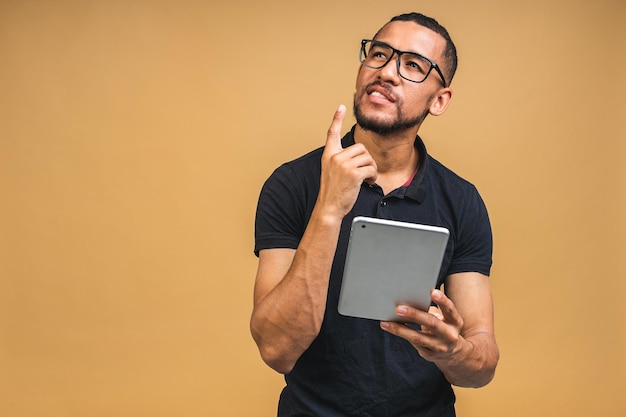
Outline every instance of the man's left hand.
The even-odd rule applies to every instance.
[[[463,320],[452,301],[441,291],[436,289],[431,292],[431,299],[438,307],[431,307],[428,312],[404,305],[397,306],[396,313],[402,322],[391,322],[385,321],[381,322],[381,328],[390,333],[405,339],[415,347],[423,358],[432,362],[448,362],[454,359],[455,353],[461,350],[461,346],[466,343],[461,334],[463,327]],[[417,324],[421,326],[421,331],[408,326],[404,323]]]

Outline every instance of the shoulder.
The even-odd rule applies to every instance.
[[[429,157],[428,186],[438,208],[445,211],[449,215],[447,227],[451,228],[459,242],[463,239],[472,239],[479,235],[486,238],[491,235],[491,228],[487,208],[484,201],[475,185],[457,174],[432,157]]]
[[[325,147],[320,147],[286,163],[282,165],[286,165],[297,168],[306,168],[319,167],[321,164],[321,158],[324,148]]]
[[[466,197],[475,196],[479,197],[479,193],[473,183],[465,179],[433,157],[429,155],[428,160],[429,167],[428,172],[431,184],[438,188],[441,192],[459,197]]]
[[[255,225],[255,253],[259,253],[260,249],[279,248],[296,248],[303,233],[316,201],[320,180],[322,148],[318,148],[298,158],[283,164],[276,169],[265,182],[261,190],[257,206]]]
[[[460,186],[473,186],[470,182],[463,178],[455,172],[436,159],[432,156],[428,154],[428,161],[430,169],[433,175],[435,175],[440,178],[449,182],[457,184]]]
[[[269,179],[276,178],[287,178],[293,180],[305,178],[310,178],[312,174],[321,172],[321,156],[323,151],[323,147],[320,147],[290,161],[284,163],[274,170]]]

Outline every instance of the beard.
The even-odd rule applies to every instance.
[[[358,101],[356,92],[354,96],[353,109],[354,115],[358,125],[365,130],[367,130],[382,136],[388,136],[403,131],[415,128],[421,124],[429,112],[427,109],[421,114],[412,118],[408,118],[404,115],[400,106],[397,106],[396,119],[387,121],[379,119],[375,117],[369,117],[362,112],[359,100]],[[361,97],[367,94],[364,89]]]

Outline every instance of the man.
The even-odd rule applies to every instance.
[[[285,376],[286,384],[279,401],[279,416],[455,416],[452,385],[476,388],[487,384],[493,377],[499,355],[494,335],[492,299],[488,277],[491,265],[492,237],[486,209],[475,188],[430,157],[417,133],[425,117],[444,113],[452,97],[450,83],[456,69],[456,50],[446,30],[432,19],[417,13],[397,16],[381,28],[372,41],[363,40],[354,101],[355,127],[341,139],[339,135],[346,109],[340,105],[329,128],[325,146],[278,168],[263,186],[257,210],[255,251],[259,257],[250,329],[265,363]],[[359,215],[441,226],[450,229],[450,237],[437,287],[430,298],[437,307],[425,312],[402,305],[397,307],[398,322],[381,322],[338,315],[337,305],[351,221]]]

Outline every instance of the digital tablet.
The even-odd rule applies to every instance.
[[[352,224],[338,306],[339,313],[346,316],[389,321],[399,321],[394,309],[398,304],[405,304],[427,312],[431,303],[430,294],[436,285],[449,235],[448,229],[441,227],[431,226],[366,217],[354,217]]]

